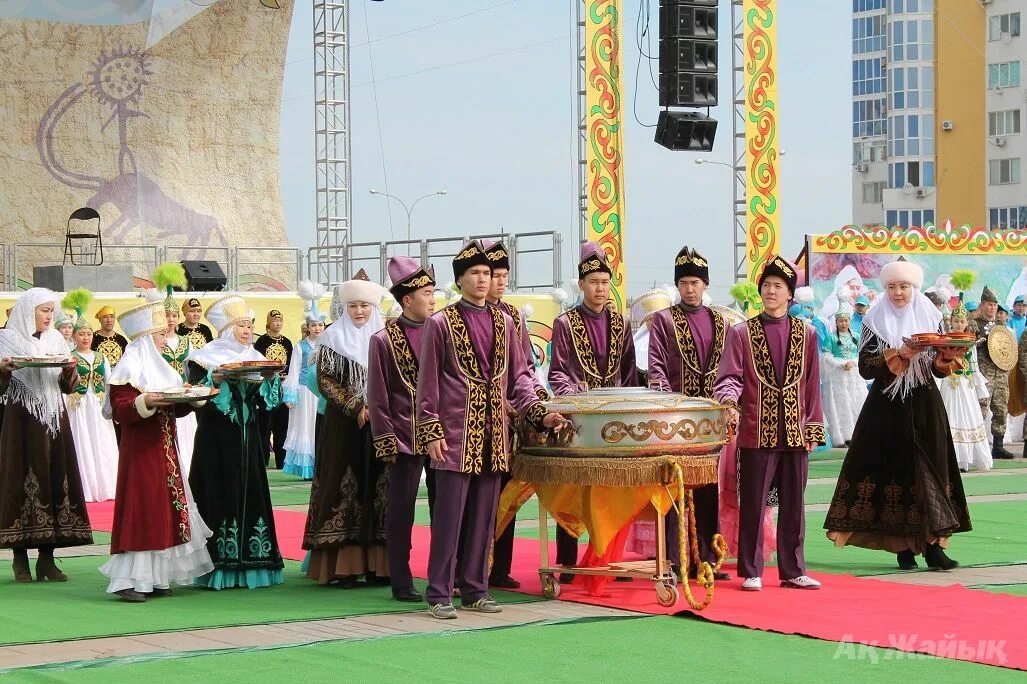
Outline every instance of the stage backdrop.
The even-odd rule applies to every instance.
[[[983,285],[988,285],[1009,309],[1017,294],[1027,294],[1027,233],[1015,230],[991,230],[964,225],[958,228],[947,222],[943,226],[905,229],[883,227],[867,228],[848,226],[828,234],[808,236],[809,276],[816,296],[815,311],[830,323],[842,302],[850,304],[862,293],[875,300],[882,293],[879,277],[881,267],[901,256],[920,265],[925,271],[924,291],[934,289],[945,295],[958,296],[950,290],[949,275],[955,269],[970,269],[977,273],[976,283],[967,295],[968,301],[978,301]]]
[[[0,5],[0,127],[0,243],[63,243],[69,213],[84,205],[99,210],[108,261],[138,260],[140,276],[145,276],[147,253],[113,246],[167,245],[169,260],[208,258],[226,264],[226,247],[287,247],[279,189],[278,147],[281,85],[293,0],[141,0],[129,3],[85,0],[64,11],[57,3],[14,0]],[[31,280],[32,265],[60,263],[64,250],[19,248],[18,279]],[[295,265],[240,268],[240,281],[295,283]]]

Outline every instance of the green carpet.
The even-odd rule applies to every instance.
[[[223,680],[227,672],[237,681],[264,680],[273,672],[275,682],[311,682],[325,679],[366,682],[514,682],[651,681],[656,682],[696,680],[726,682],[742,681],[823,682],[872,678],[875,684],[915,681],[1023,682],[1023,672],[948,660],[755,631],[679,617],[650,617],[525,626],[442,634],[382,638],[268,650],[135,662],[105,662],[77,670],[57,669],[18,672],[20,681],[96,682],[127,681],[174,681],[180,684]]]
[[[1027,520],[1027,501],[970,504],[970,513],[974,529],[970,532],[956,535],[951,540],[948,554],[965,566],[1000,564],[1027,563],[1027,536],[1023,531],[1024,520]],[[871,575],[897,572],[894,554],[853,547],[837,548],[828,540],[822,527],[826,514],[822,512],[808,512],[805,546],[805,558],[809,569],[858,575]]]
[[[286,584],[259,590],[226,590],[218,592],[190,587],[174,588],[174,597],[151,600],[144,604],[128,604],[105,592],[109,581],[97,569],[108,559],[94,556],[63,559],[59,564],[71,580],[65,584],[33,583],[17,585],[8,574],[0,578],[0,604],[3,608],[3,619],[0,623],[0,645],[221,626],[342,617],[365,614],[411,612],[425,609],[424,604],[402,604],[392,600],[389,587],[363,587],[351,590],[319,586],[301,575],[298,563],[286,561]],[[498,601],[506,603],[528,602],[540,599],[522,594],[493,591]]]
[[[968,477],[963,479],[964,490],[967,496],[1027,493],[1027,474],[1016,473],[990,476],[982,476]],[[832,484],[816,484],[807,486],[805,494],[805,504],[830,503],[836,486]]]
[[[980,585],[971,587],[971,588],[978,589],[995,593],[1000,593],[1021,596],[1027,596],[1027,584],[1008,584],[1004,585]]]

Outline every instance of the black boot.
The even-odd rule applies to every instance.
[[[40,547],[35,569],[37,581],[67,582],[68,578],[55,564],[53,553],[54,547]]]
[[[993,435],[993,446],[992,453],[993,459],[1013,459],[1015,455],[1005,449],[1003,443],[1003,436]]]
[[[897,553],[897,559],[899,568],[903,570],[914,570],[919,568],[918,564],[916,560],[916,556],[911,549]]]
[[[924,556],[928,567],[946,571],[951,570],[959,566],[958,562],[949,558],[939,544],[932,544],[925,549]]]
[[[13,559],[13,569],[15,581],[20,583],[31,582],[32,578],[29,566],[29,561],[26,549],[15,549]]]

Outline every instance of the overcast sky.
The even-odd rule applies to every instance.
[[[560,229],[566,236],[565,274],[569,273],[578,230],[575,217],[572,13],[576,0],[451,0],[431,2],[353,0],[352,11],[353,240],[367,241],[406,234],[405,213],[387,200],[367,194],[369,189],[385,189],[407,200],[444,188],[448,195],[423,201],[413,213],[413,237],[457,235],[476,231]],[[790,0],[779,3],[780,137],[787,156],[781,160],[781,214],[785,254],[796,256],[806,233],[830,230],[850,221],[850,4],[839,0]],[[727,287],[732,274],[731,173],[726,167],[694,164],[697,153],[669,151],[653,143],[653,129],[638,124],[655,124],[659,105],[645,58],[636,84],[638,13],[641,0],[624,0],[624,32],[627,270],[632,292],[672,279],[672,256],[682,244],[690,244],[711,258],[713,286]],[[288,234],[295,247],[314,243],[311,3],[298,0],[289,45],[282,108],[282,185]],[[727,162],[731,153],[729,2],[721,2],[720,105],[712,114],[720,123],[714,151],[705,157]],[[658,0],[650,0],[653,56],[657,50]]]

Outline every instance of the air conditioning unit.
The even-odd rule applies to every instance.
[[[998,136],[1000,137],[995,137],[993,141],[996,146],[999,147],[1003,147],[1006,145],[1006,141],[1004,137]]]
[[[986,5],[990,5],[992,2],[992,0],[979,0],[980,5],[984,6]]]
[[[942,130],[948,131],[953,130],[954,126],[954,122],[951,120],[943,120],[941,126]]]
[[[918,198],[927,198],[928,194],[927,188],[919,187],[915,191],[915,196]]]
[[[862,173],[866,173],[868,170],[868,165],[865,163],[860,163],[855,165],[855,170],[858,172]]]

